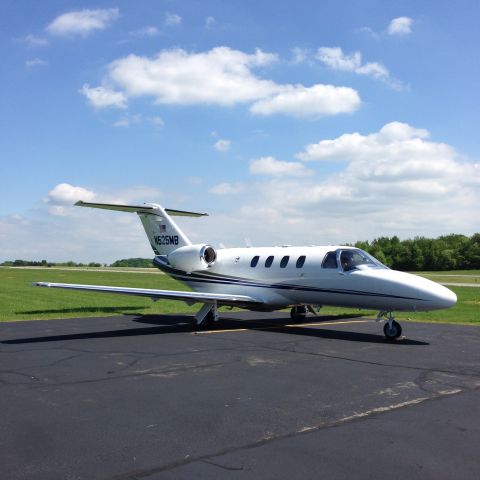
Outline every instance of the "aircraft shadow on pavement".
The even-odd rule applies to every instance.
[[[100,315],[106,313],[115,313],[119,314],[126,313],[136,313],[136,311],[141,310],[143,307],[129,306],[104,306],[102,307],[84,307],[72,308],[41,310],[20,311],[14,312],[17,314],[53,314],[86,313],[90,313],[94,312]]]
[[[389,343],[382,334],[374,334],[343,330],[323,329],[317,325],[322,321],[339,321],[361,317],[361,315],[345,315],[318,317],[309,318],[302,322],[301,326],[292,325],[290,319],[285,317],[256,320],[244,320],[233,318],[222,318],[220,322],[209,330],[230,330],[245,329],[299,335],[320,338],[357,342],[380,343]],[[134,318],[134,322],[147,324],[156,326],[136,328],[130,328],[70,334],[65,334],[7,340],[1,341],[2,344],[23,344],[49,342],[84,340],[102,338],[113,338],[176,333],[192,333],[197,331],[193,316],[186,315],[142,315]],[[426,342],[407,339],[402,339],[394,343],[398,345],[430,345]],[[307,327],[307,323],[315,323],[317,328]]]

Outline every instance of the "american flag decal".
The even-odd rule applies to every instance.
[[[166,231],[166,225],[162,224],[159,225],[160,231],[161,233]]]

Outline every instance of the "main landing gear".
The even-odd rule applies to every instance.
[[[218,313],[217,306],[216,302],[214,303],[205,303],[195,316],[197,330],[206,330],[213,327],[218,320]]]
[[[393,312],[381,311],[377,316],[377,321],[380,321],[383,317],[387,320],[385,324],[383,329],[385,337],[390,341],[394,341],[400,337],[402,333],[402,328],[400,324],[394,319]]]
[[[298,306],[296,306],[291,309],[290,315],[293,321],[296,322],[300,323],[304,321],[305,320],[307,315],[308,309],[306,306],[302,305]]]

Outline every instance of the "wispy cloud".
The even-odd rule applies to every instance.
[[[402,36],[404,37],[410,35],[412,32],[412,27],[414,20],[409,17],[403,16],[392,19],[385,30],[377,32],[372,28],[368,26],[361,27],[356,31],[367,34],[376,40],[381,40],[387,38],[387,36]]]
[[[207,29],[211,29],[215,26],[216,22],[215,18],[212,16],[207,16],[205,20],[205,28]]]
[[[412,31],[413,18],[403,16],[392,19],[388,27],[387,31],[389,35],[406,36],[410,34]]]
[[[182,17],[179,15],[175,13],[168,13],[168,11],[165,15],[165,19],[164,22],[165,26],[170,27],[178,26],[182,24]]]
[[[43,67],[48,66],[48,62],[44,60],[39,58],[34,58],[36,59],[31,59],[26,61],[25,64],[27,68]]]
[[[16,41],[19,42],[23,43],[30,47],[43,47],[48,45],[49,43],[47,39],[43,37],[36,36],[32,34],[28,34],[27,36],[21,38],[17,38]]]
[[[291,51],[292,55],[292,59],[291,62],[293,65],[297,65],[306,62],[310,57],[310,52],[308,49],[299,47],[293,47]]]
[[[76,35],[84,37],[97,30],[103,30],[110,26],[119,16],[119,10],[116,8],[98,9],[93,10],[87,9],[77,11],[73,11],[62,14],[55,18],[46,28],[47,32],[53,35],[62,36],[72,36]]]
[[[299,162],[284,161],[278,160],[271,156],[266,157],[262,157],[251,161],[249,169],[250,173],[254,175],[267,175],[277,177],[285,176],[292,177],[304,177],[315,173],[311,170],[307,169],[303,163]]]
[[[328,67],[333,70],[352,72],[361,75],[370,76],[387,84],[394,89],[400,89],[404,88],[402,83],[391,76],[387,68],[382,64],[378,62],[372,62],[362,63],[362,54],[358,51],[351,54],[345,54],[340,47],[320,47],[317,52],[316,58]]]
[[[129,32],[129,36],[141,38],[142,37],[154,37],[160,35],[160,31],[157,27],[153,26],[148,26]]]
[[[240,182],[233,183],[225,182],[226,183],[221,183],[214,186],[208,190],[210,194],[219,195],[235,195],[241,193],[245,190],[245,185]]]
[[[231,146],[231,141],[226,139],[221,139],[217,141],[213,146],[214,149],[220,152],[226,152],[230,150]]]
[[[141,115],[137,114],[133,114],[133,115],[126,114],[115,122],[114,122],[113,126],[118,127],[128,127],[134,125],[138,125],[142,123],[142,119]]]
[[[159,116],[154,116],[149,118],[149,122],[153,125],[157,127],[164,127],[165,123],[163,119]]]

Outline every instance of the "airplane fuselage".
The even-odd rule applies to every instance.
[[[157,256],[154,262],[160,269],[186,284],[195,291],[216,293],[241,294],[261,298],[266,304],[261,308],[269,307],[273,309],[297,304],[342,306],[389,311],[422,311],[448,308],[456,303],[456,295],[445,287],[419,276],[389,269],[373,259],[371,264],[361,265],[351,269],[343,268],[341,260],[342,252],[348,251],[365,253],[358,249],[346,246],[317,246],[299,247],[285,246],[283,247],[239,248],[218,249],[215,263],[203,269],[189,272],[172,268],[165,257]],[[335,257],[336,263],[325,264],[329,253],[331,261]]]

